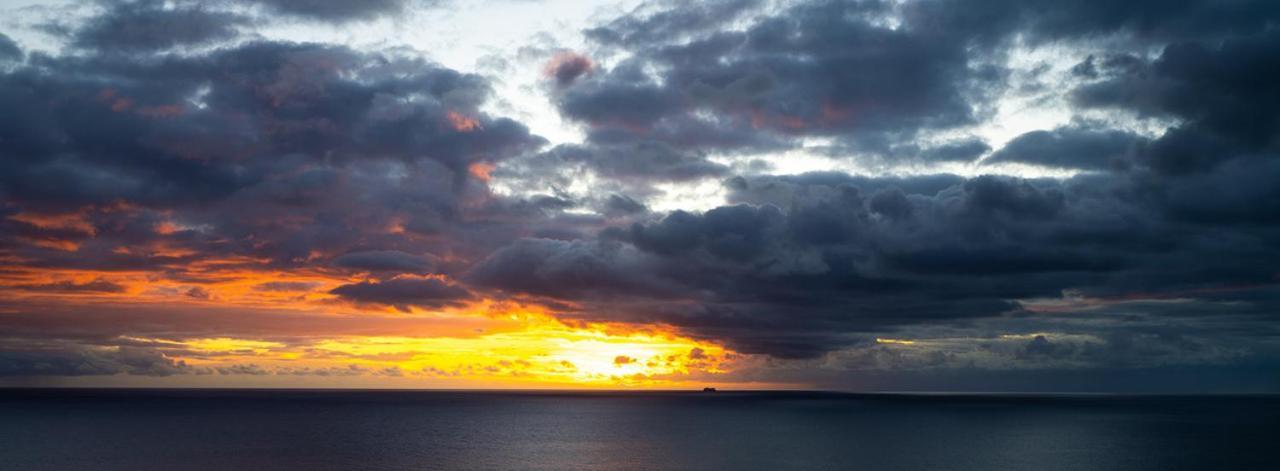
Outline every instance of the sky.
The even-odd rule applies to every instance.
[[[414,0],[0,1],[0,386],[161,387],[823,389],[855,391],[1280,392],[1280,3],[1267,0],[1056,1],[1048,0],[722,1]]]

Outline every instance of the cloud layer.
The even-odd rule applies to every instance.
[[[1061,2],[917,0],[913,1],[707,2],[691,8],[656,2],[581,30],[582,49],[546,48],[529,72],[549,111],[582,133],[579,142],[553,142],[532,132],[504,95],[504,78],[450,69],[409,48],[269,39],[254,30],[273,21],[332,29],[444,6],[402,2],[104,2],[82,22],[38,26],[64,45],[58,52],[31,49],[0,33],[0,121],[0,292],[14,295],[0,306],[0,376],[217,373],[185,363],[181,352],[131,344],[142,336],[175,342],[238,336],[301,345],[323,335],[382,335],[423,322],[422,314],[526,306],[566,324],[658,328],[750,358],[736,378],[851,387],[857,374],[918,385],[921,372],[944,371],[1000,385],[999,373],[1217,367],[1243,371],[1280,365],[1280,290],[1280,68],[1280,10],[1271,1]],[[189,313],[172,319],[173,329],[153,329],[165,299],[205,310],[246,307],[232,322]],[[79,331],[69,326],[98,297],[148,304],[135,310],[113,305]],[[1043,127],[1010,124],[1009,109],[1047,109]],[[601,361],[618,369],[643,366],[635,353],[613,352]],[[378,313],[363,327],[333,311]],[[1275,389],[1276,382],[1261,380],[1234,388]],[[715,195],[695,202],[681,196],[694,189]],[[252,374],[248,362],[220,367]]]

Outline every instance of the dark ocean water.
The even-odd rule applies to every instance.
[[[854,395],[819,393],[615,393],[316,391],[0,390],[0,469],[173,470],[483,469],[610,470],[642,469],[769,470],[794,469],[873,470],[1280,470],[1280,397],[1151,397]]]

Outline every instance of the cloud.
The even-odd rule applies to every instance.
[[[681,8],[668,8],[676,4],[660,2],[652,2],[640,5],[636,10],[612,20],[603,25],[587,30],[584,34],[589,38],[603,43],[633,46],[657,43],[715,30],[727,22],[738,18],[762,5],[758,0],[725,0],[702,2],[696,5],[679,5]]]
[[[21,48],[10,38],[2,33],[0,33],[0,60],[11,61],[17,61],[23,59],[23,53]]]
[[[436,264],[433,260],[434,257],[416,255],[394,250],[387,250],[383,251],[373,251],[353,252],[342,255],[334,259],[333,266],[373,272],[390,272],[423,273],[430,271]]]
[[[1235,34],[1251,34],[1264,30],[1269,22],[1280,16],[1280,8],[1264,0],[1255,0],[1227,3],[1205,0],[1180,0],[1172,3],[1149,0],[1130,2],[1118,7],[1099,3],[1082,3],[1066,4],[1049,0],[1020,1],[1008,0],[991,0],[971,2],[941,0],[912,3],[904,15],[918,27],[932,29],[937,35],[992,41],[998,41],[1012,34],[1021,34],[1033,43],[1077,39],[1111,34],[1141,42],[1186,39],[1207,39]]]
[[[64,341],[90,345],[131,346],[119,340],[124,337],[184,339],[218,338],[290,338],[341,337],[359,331],[362,335],[402,336],[408,333],[437,332],[472,332],[488,326],[487,320],[470,318],[444,319],[369,312],[352,315],[336,315],[326,310],[306,310],[256,307],[226,303],[210,303],[194,306],[189,303],[164,302],[153,303],[94,301],[91,315],[85,315],[87,310],[83,304],[36,302],[21,302],[5,297],[0,315],[0,329],[7,334],[0,344],[11,350],[26,350],[25,342],[52,343]]]
[[[707,27],[732,21],[733,15],[703,17],[700,10],[668,10],[638,22],[628,17],[589,31],[588,36],[607,46],[628,50],[635,55],[566,91],[558,100],[562,114],[596,128],[640,135],[671,127],[670,141],[696,143],[701,147],[744,150],[759,140],[748,135],[771,134],[778,137],[823,136],[858,142],[887,134],[910,135],[925,129],[944,129],[975,122],[973,98],[1000,81],[999,72],[969,65],[971,58],[960,42],[937,40],[924,32],[884,27],[873,20],[886,12],[873,2],[817,2],[759,16],[742,31],[718,31]],[[739,11],[749,8],[750,2],[721,2],[703,8]],[[867,44],[855,55],[834,44],[854,46]],[[643,71],[652,67],[664,71],[657,81]],[[736,139],[712,138],[706,135],[742,136]],[[671,33],[688,30],[689,37]]]
[[[212,295],[209,291],[202,287],[196,286],[188,289],[183,292],[183,295],[195,299],[204,300],[208,300],[212,299]]]
[[[1129,132],[1111,129],[1093,129],[1082,126],[1070,126],[1047,131],[1034,131],[1018,136],[990,156],[984,163],[1017,162],[1059,168],[1077,168],[1091,170],[1106,170],[1128,166],[1144,148],[1147,140]]]
[[[631,198],[624,195],[613,194],[608,197],[605,202],[605,213],[609,214],[624,215],[640,213],[647,211],[645,205]]]
[[[501,232],[486,220],[505,218],[505,203],[491,200],[485,184],[467,171],[474,162],[497,162],[539,148],[544,141],[514,121],[478,112],[491,92],[486,80],[391,52],[358,52],[345,47],[277,42],[252,42],[225,48],[155,60],[137,56],[107,58],[92,52],[82,56],[40,57],[37,64],[7,69],[0,76],[0,103],[14,112],[0,116],[0,135],[7,158],[0,160],[0,193],[5,209],[3,244],[21,253],[24,266],[122,270],[162,270],[179,277],[197,261],[249,256],[275,267],[301,266],[313,252],[328,260],[378,247],[401,247],[414,234],[468,232],[461,209],[492,214],[469,218],[494,236]],[[483,126],[465,133],[454,129],[446,118],[451,110],[465,110]],[[366,254],[341,260],[368,269],[390,254]],[[75,226],[41,225],[24,221],[72,217],[79,221]],[[399,268],[423,272],[422,261],[407,257]],[[456,250],[481,257],[496,244]],[[157,251],[158,246],[178,249],[181,255]],[[415,254],[435,251],[428,247],[412,247]]]
[[[592,136],[661,137],[669,144],[685,148],[751,152],[767,151],[761,139],[775,137],[772,147],[796,145],[795,137],[835,138],[845,153],[873,153],[896,161],[916,156],[893,151],[911,144],[917,136],[975,125],[990,111],[983,105],[1005,91],[1012,65],[1003,60],[1011,38],[1020,34],[1034,45],[1053,40],[1074,41],[1110,34],[1137,46],[1158,41],[1260,33],[1280,12],[1265,2],[1242,2],[1227,6],[1216,2],[1184,1],[1155,13],[1138,5],[1121,8],[996,0],[980,2],[928,1],[907,3],[897,10],[881,2],[808,1],[776,11],[764,11],[754,2],[716,2],[696,8],[665,8],[659,1],[586,32],[604,51],[624,51],[625,58],[557,97],[562,115],[590,125]],[[923,153],[926,161],[972,159],[988,150],[975,144]],[[1124,68],[1126,53],[1107,54],[1103,68],[1112,71]],[[1080,168],[1082,164],[1048,160],[1039,162],[1053,167]],[[1163,84],[1154,82],[1133,90],[1162,90]],[[1018,144],[1032,147],[1035,134]],[[1095,161],[1084,168],[1099,168]]]
[[[248,25],[248,18],[234,13],[212,10],[196,5],[183,5],[175,7],[166,7],[163,3],[147,0],[111,3],[101,15],[93,17],[72,32],[71,43],[79,47],[98,50],[105,53],[126,52],[149,52],[181,46],[193,46],[234,38],[238,33],[237,28]]]
[[[215,369],[219,374],[226,375],[239,375],[262,376],[271,374],[271,372],[255,364],[237,364],[223,367],[219,367]]]
[[[571,241],[544,239],[522,239],[495,252],[472,268],[465,278],[469,283],[479,286],[496,288],[512,292],[555,297],[572,298],[580,296],[626,297],[664,295],[674,294],[671,287],[652,277],[647,268],[650,261],[644,254],[627,245],[617,243],[575,240]]]
[[[1277,251],[1252,245],[1247,260],[1239,249],[1194,238],[1170,239],[1168,229],[1182,223],[1167,220],[1153,203],[1125,198],[1144,183],[1117,176],[1082,176],[1062,181],[985,176],[969,179],[938,180],[933,177],[872,179],[816,174],[745,180],[733,190],[745,201],[767,196],[773,202],[718,207],[703,213],[673,212],[659,220],[602,232],[600,241],[521,241],[497,252],[474,269],[468,280],[476,285],[573,301],[582,307],[563,311],[561,315],[599,321],[662,322],[692,334],[722,340],[737,351],[789,358],[813,357],[855,344],[860,333],[1012,315],[1021,310],[1015,300],[1058,296],[1066,287],[1101,294],[1135,291],[1176,293],[1193,286],[1218,283],[1267,284],[1274,275],[1256,262],[1280,257]],[[1197,231],[1220,232],[1222,227],[1204,226]],[[1238,235],[1246,240],[1256,237],[1246,231]]]
[[[332,23],[343,23],[355,21],[364,21],[403,13],[411,2],[407,0],[367,0],[351,2],[343,1],[311,0],[247,0],[267,7],[275,13],[308,20]]]
[[[584,164],[603,176],[623,180],[635,179],[646,180],[684,181],[726,175],[729,169],[723,165],[709,161],[704,154],[682,151],[661,143],[649,141],[629,144],[586,147],[567,145],[557,147],[549,151],[543,162],[538,160],[537,165],[544,168],[555,168],[553,161]]]
[[[192,370],[185,362],[172,359],[158,352],[142,348],[124,347],[112,349],[88,349],[69,347],[58,349],[23,350],[0,350],[0,376],[74,376],[123,374],[149,376],[167,376],[187,373]]]
[[[1164,174],[1185,174],[1207,170],[1222,162],[1245,154],[1274,152],[1276,148],[1275,129],[1280,123],[1280,95],[1267,79],[1276,75],[1265,58],[1280,50],[1280,34],[1271,31],[1251,36],[1226,39],[1216,46],[1193,42],[1178,42],[1166,46],[1154,61],[1139,64],[1094,83],[1085,84],[1073,92],[1072,97],[1078,106],[1089,108],[1121,108],[1147,115],[1157,115],[1177,118],[1183,122],[1153,141],[1141,162]]]
[[[567,51],[556,54],[544,65],[544,74],[555,81],[558,87],[565,87],[570,85],[581,76],[591,71],[596,65],[586,56]]]
[[[482,78],[442,69],[417,59],[399,59],[329,46],[258,42],[196,56],[157,62],[135,59],[52,59],[41,68],[21,68],[1,77],[0,103],[24,113],[0,121],[9,148],[24,156],[4,163],[7,178],[0,179],[0,187],[10,198],[34,199],[46,204],[72,205],[123,199],[143,205],[169,205],[225,198],[235,192],[257,187],[283,201],[307,197],[305,185],[321,185],[325,169],[314,159],[331,158],[339,166],[358,159],[433,160],[453,171],[460,186],[469,164],[482,158],[490,161],[537,146],[541,141],[516,122],[479,116],[484,128],[460,133],[447,124],[449,110],[477,108],[490,90]],[[51,96],[63,97],[53,107],[39,105]],[[55,183],[68,191],[41,190]]]
[[[0,301],[3,371],[10,375],[178,372],[183,366],[121,338],[278,338],[474,331],[492,319],[437,319],[378,311],[453,308],[480,300],[537,304],[562,320],[655,325],[744,354],[771,356],[743,376],[849,385],[859,374],[911,382],[942,371],[988,380],[999,372],[1029,372],[1219,366],[1245,369],[1274,364],[1280,192],[1280,99],[1276,2],[1232,2],[874,1],[651,3],[586,29],[583,49],[553,57],[534,88],[583,138],[554,145],[498,111],[509,109],[508,84],[441,66],[412,50],[267,40],[255,28],[298,19],[323,28],[410,14],[411,2],[260,1],[248,3],[114,2],[65,32],[70,46],[62,52],[26,51],[0,38],[0,284],[15,295]],[[232,363],[223,374],[374,375],[378,370],[280,369]],[[287,298],[298,304],[272,311],[259,304]],[[124,292],[158,303],[113,301]],[[334,304],[361,315],[331,314]]]
[[[77,293],[122,293],[127,290],[124,286],[99,278],[94,280],[81,283],[77,283],[73,281],[62,281],[50,283],[36,284],[23,284],[15,285],[14,288],[27,291],[48,292]]]
[[[396,306],[404,311],[409,306],[432,308],[460,305],[462,301],[470,299],[471,295],[465,288],[434,278],[398,277],[387,280],[372,282],[368,281],[338,286],[329,292],[352,301]]]
[[[272,292],[283,292],[310,291],[321,285],[317,283],[311,282],[267,282],[256,285],[254,289],[261,291]]]

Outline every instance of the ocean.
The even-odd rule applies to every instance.
[[[512,470],[1038,470],[1280,470],[1280,396],[1109,396],[853,394],[798,392],[531,392],[445,391],[181,390],[46,390],[0,389],[0,469],[9,470]]]

